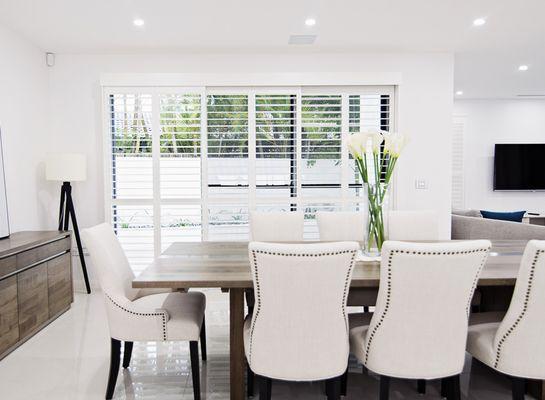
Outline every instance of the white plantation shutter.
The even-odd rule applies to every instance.
[[[200,201],[201,193],[201,95],[194,93],[183,93],[179,94],[159,94],[160,144],[160,186],[161,216],[160,220],[161,232],[161,247],[163,251],[172,243],[178,241],[200,241],[202,236],[202,217]],[[168,204],[162,203],[168,200]]]
[[[348,134],[368,129],[391,130],[393,89],[389,87],[329,88],[208,88],[112,88],[107,91],[108,129],[108,192],[107,207],[111,213],[111,220],[135,270],[139,271],[173,242],[211,240],[249,240],[249,210],[274,211],[305,211],[305,237],[310,240],[319,238],[314,214],[319,211],[358,210],[361,206],[361,184],[345,143]]]
[[[465,209],[464,177],[464,136],[466,120],[466,117],[462,116],[454,116],[453,121],[452,157],[452,209]]]
[[[265,95],[256,95],[255,102],[256,155],[255,167],[257,203],[265,207],[266,200],[278,200],[278,208],[290,210],[291,206],[290,198],[295,198],[297,193],[296,146],[297,141],[296,120],[297,96],[293,94],[279,95],[267,94]]]
[[[135,269],[143,268],[153,259],[154,251],[153,208],[151,202],[153,197],[152,130],[152,96],[148,94],[111,94],[109,98],[109,131],[111,139],[111,160],[109,160],[111,181],[111,205],[110,209],[112,225],[122,244],[129,260]]]
[[[248,95],[242,94],[212,94],[207,96],[207,129],[208,151],[207,155],[208,207],[208,240],[243,240],[248,238],[248,220],[249,210],[248,206],[249,180],[248,139]]]

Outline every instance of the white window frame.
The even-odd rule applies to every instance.
[[[162,247],[161,228],[161,205],[201,205],[202,234],[200,240],[208,240],[208,208],[210,204],[221,204],[222,199],[215,199],[210,203],[208,197],[208,179],[207,156],[208,133],[207,126],[207,96],[211,94],[248,94],[248,131],[249,189],[248,206],[251,211],[258,203],[269,204],[284,203],[286,199],[270,198],[256,198],[255,172],[256,150],[255,118],[251,118],[255,113],[255,94],[295,94],[297,99],[296,120],[296,164],[301,166],[302,158],[301,146],[302,142],[301,110],[302,96],[310,94],[332,94],[341,95],[342,102],[341,177],[341,197],[307,198],[302,196],[301,168],[297,168],[297,197],[289,199],[290,203],[300,206],[316,203],[340,203],[343,209],[358,202],[357,198],[350,195],[349,180],[350,170],[348,150],[345,144],[346,137],[349,133],[349,95],[384,94],[390,95],[390,131],[395,131],[397,116],[397,86],[389,84],[383,85],[333,85],[311,86],[259,86],[237,85],[229,87],[213,86],[129,86],[102,85],[103,111],[103,149],[104,203],[105,222],[111,222],[112,205],[145,205],[153,207],[154,244],[154,257],[160,256]],[[112,155],[109,98],[111,94],[137,94],[140,93],[150,94],[152,98],[152,131],[153,199],[112,199]],[[170,93],[199,94],[201,99],[201,199],[178,198],[161,199],[160,176],[160,116],[159,95]],[[395,196],[391,196],[390,207],[395,201]],[[393,176],[393,186],[395,189],[396,175]],[[233,203],[232,199],[225,199],[226,203]]]

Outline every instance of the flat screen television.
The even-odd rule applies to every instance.
[[[545,143],[541,144],[495,144],[494,171],[494,190],[509,191],[507,190],[520,191],[532,191],[545,190]]]

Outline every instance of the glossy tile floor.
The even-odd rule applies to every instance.
[[[91,295],[77,294],[72,309],[0,362],[0,399],[18,400],[23,399],[58,400],[103,399],[108,374],[109,358],[109,338],[105,313],[100,292]],[[119,373],[114,399],[192,399],[192,385],[187,344],[136,343],[130,368]],[[205,290],[208,300],[207,321],[208,347],[208,361],[202,366],[203,399],[228,399],[228,296],[217,290]],[[511,399],[509,381],[476,362],[472,363],[468,359],[462,379],[462,393],[464,399],[495,400]],[[378,382],[375,376],[363,373],[352,359],[350,369],[348,394],[347,399],[377,399]],[[275,382],[273,388],[273,399],[324,399],[322,384],[298,384]],[[437,383],[428,384],[428,393],[424,398],[416,393],[416,383],[408,381],[393,381],[391,399],[440,399]]]

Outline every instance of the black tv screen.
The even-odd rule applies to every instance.
[[[545,144],[495,144],[494,172],[494,190],[545,190]]]

